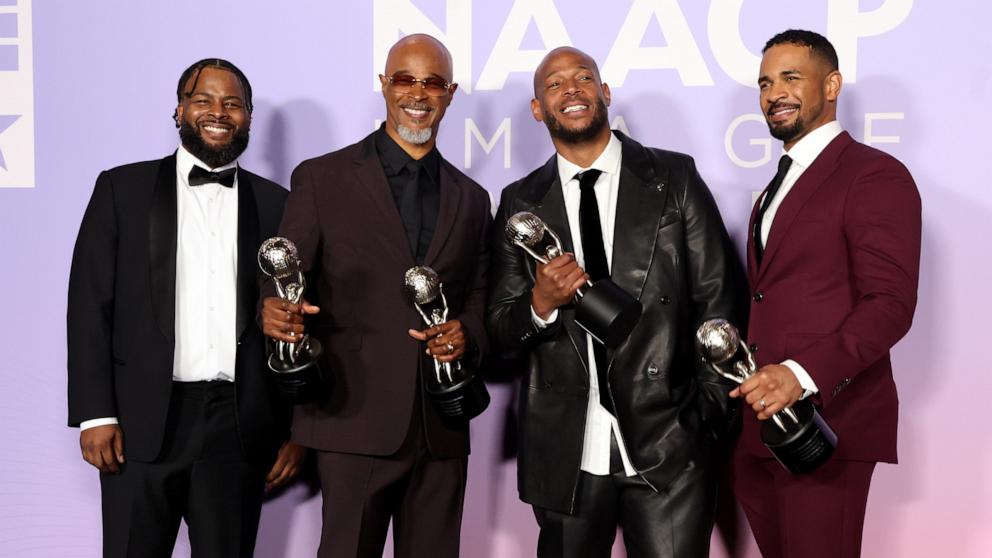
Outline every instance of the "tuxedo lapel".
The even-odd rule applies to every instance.
[[[257,249],[260,244],[258,213],[253,184],[247,172],[238,170],[238,241],[236,332],[238,341],[242,338],[247,324],[253,320],[255,314],[258,295],[257,284]]]
[[[431,265],[439,255],[454,225],[459,207],[461,202],[462,188],[454,174],[450,171],[447,161],[442,160],[441,165],[440,194],[440,205],[434,233],[427,253],[424,259],[424,265]]]
[[[837,168],[839,156],[843,151],[854,140],[844,131],[834,139],[820,154],[803,174],[786,196],[776,212],[768,237],[761,263],[757,270],[757,278],[759,281],[765,271],[770,265],[796,217],[815,192],[824,184]]]
[[[369,225],[375,230],[371,233],[383,237],[382,245],[394,258],[409,266],[413,266],[415,262],[405,228],[377,154],[374,143],[374,135],[369,135],[363,142],[361,155],[354,160],[355,174],[359,182],[359,187],[369,196],[374,208],[374,213],[380,219]]]
[[[162,160],[159,166],[159,172],[154,188],[149,216],[149,258],[152,306],[156,321],[161,331],[169,341],[175,342],[175,305],[177,238],[177,205],[176,158],[174,154]]]

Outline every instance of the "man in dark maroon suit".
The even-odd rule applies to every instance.
[[[457,557],[469,442],[467,421],[445,422],[425,394],[420,369],[433,366],[424,351],[440,361],[478,361],[488,346],[483,321],[489,255],[488,238],[492,220],[487,192],[441,157],[435,145],[440,123],[458,85],[453,83],[451,55],[439,41],[426,35],[408,35],[391,48],[381,80],[387,115],[384,126],[358,143],[300,164],[295,170],[280,233],[296,243],[309,283],[308,304],[294,305],[277,298],[266,298],[262,312],[264,333],[277,340],[294,341],[304,332],[303,314],[312,314],[306,330],[322,342],[325,351],[321,364],[330,384],[325,402],[298,406],[293,422],[293,440],[317,451],[323,498],[323,525],[319,557],[379,557],[392,519],[396,557]],[[427,330],[412,303],[403,296],[404,272],[415,265],[431,266],[441,278],[451,320]]]
[[[779,163],[779,172],[755,206],[751,219],[748,266],[752,295],[748,337],[760,367],[757,373],[730,394],[746,400],[742,432],[734,453],[732,481],[764,557],[858,557],[870,479],[876,462],[896,462],[897,398],[888,351],[909,330],[916,305],[921,231],[921,202],[914,182],[906,168],[891,156],[853,140],[836,122],[836,107],[842,84],[835,50],[825,38],[813,32],[789,30],[774,37],[765,46],[758,79],[761,107],[773,136],[783,141],[786,154]],[[810,474],[792,475],[778,464],[759,439],[760,422],[805,397],[810,397],[840,439],[831,460]]]

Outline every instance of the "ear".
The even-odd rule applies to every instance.
[[[536,98],[531,100],[531,108],[532,114],[535,120],[539,122],[543,122],[543,111],[540,105],[540,102]]]
[[[181,102],[176,109],[176,127],[180,127],[184,117],[184,107]]]
[[[458,88],[458,84],[452,82],[451,84],[448,92],[449,102],[453,99],[454,95]]]
[[[825,97],[828,102],[835,102],[839,96],[842,88],[842,77],[839,71],[834,71],[826,76],[824,86],[825,84]]]
[[[605,98],[605,103],[608,108],[611,102],[611,93],[608,84],[603,83],[601,87]]]

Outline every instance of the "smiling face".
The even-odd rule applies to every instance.
[[[237,159],[247,146],[249,137],[250,115],[246,108],[244,91],[236,75],[230,71],[213,67],[205,67],[198,73],[194,73],[187,82],[182,101],[178,107],[176,117],[180,127],[180,136],[184,147],[192,154],[212,168],[223,166]]]
[[[439,125],[457,87],[453,82],[444,94],[437,96],[430,95],[420,81],[409,87],[394,86],[389,77],[408,76],[418,80],[439,79],[449,84],[453,77],[451,57],[446,48],[434,38],[426,35],[408,35],[395,44],[389,52],[384,75],[380,77],[387,111],[386,131],[396,142],[415,157],[425,154],[435,145]]]
[[[610,103],[610,88],[601,82],[597,66],[587,54],[570,47],[563,47],[551,51],[540,64],[534,76],[535,97],[531,102],[532,113],[535,119],[545,123],[553,140],[567,144],[580,144],[609,138],[608,113],[607,108]]]
[[[773,46],[765,52],[761,62],[759,77],[760,103],[772,136],[783,141],[787,150],[807,134],[823,125],[836,119],[836,102],[840,92],[842,82],[840,73],[829,68],[825,61],[814,55],[809,47],[785,43]]]

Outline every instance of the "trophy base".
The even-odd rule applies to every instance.
[[[638,322],[642,312],[642,304],[608,278],[598,281],[585,291],[582,297],[576,304],[575,321],[585,330],[597,340],[608,348],[615,348],[625,341]]]
[[[327,392],[318,362],[322,349],[320,342],[310,337],[308,349],[300,355],[300,361],[296,363],[286,363],[277,358],[275,354],[269,354],[268,365],[273,374],[277,388],[284,399],[291,403],[319,402],[325,397]]]
[[[435,384],[426,386],[426,390],[435,407],[441,416],[448,419],[469,420],[481,414],[488,406],[490,402],[490,395],[480,374],[473,374],[455,385],[443,386]]]
[[[785,432],[771,420],[765,421],[761,428],[761,438],[779,462],[789,471],[794,474],[803,474],[814,470],[829,459],[837,443],[837,436],[818,413],[812,403],[807,400],[802,400],[795,403],[791,408],[796,414],[799,422],[795,423],[783,413],[778,413],[787,429]]]

